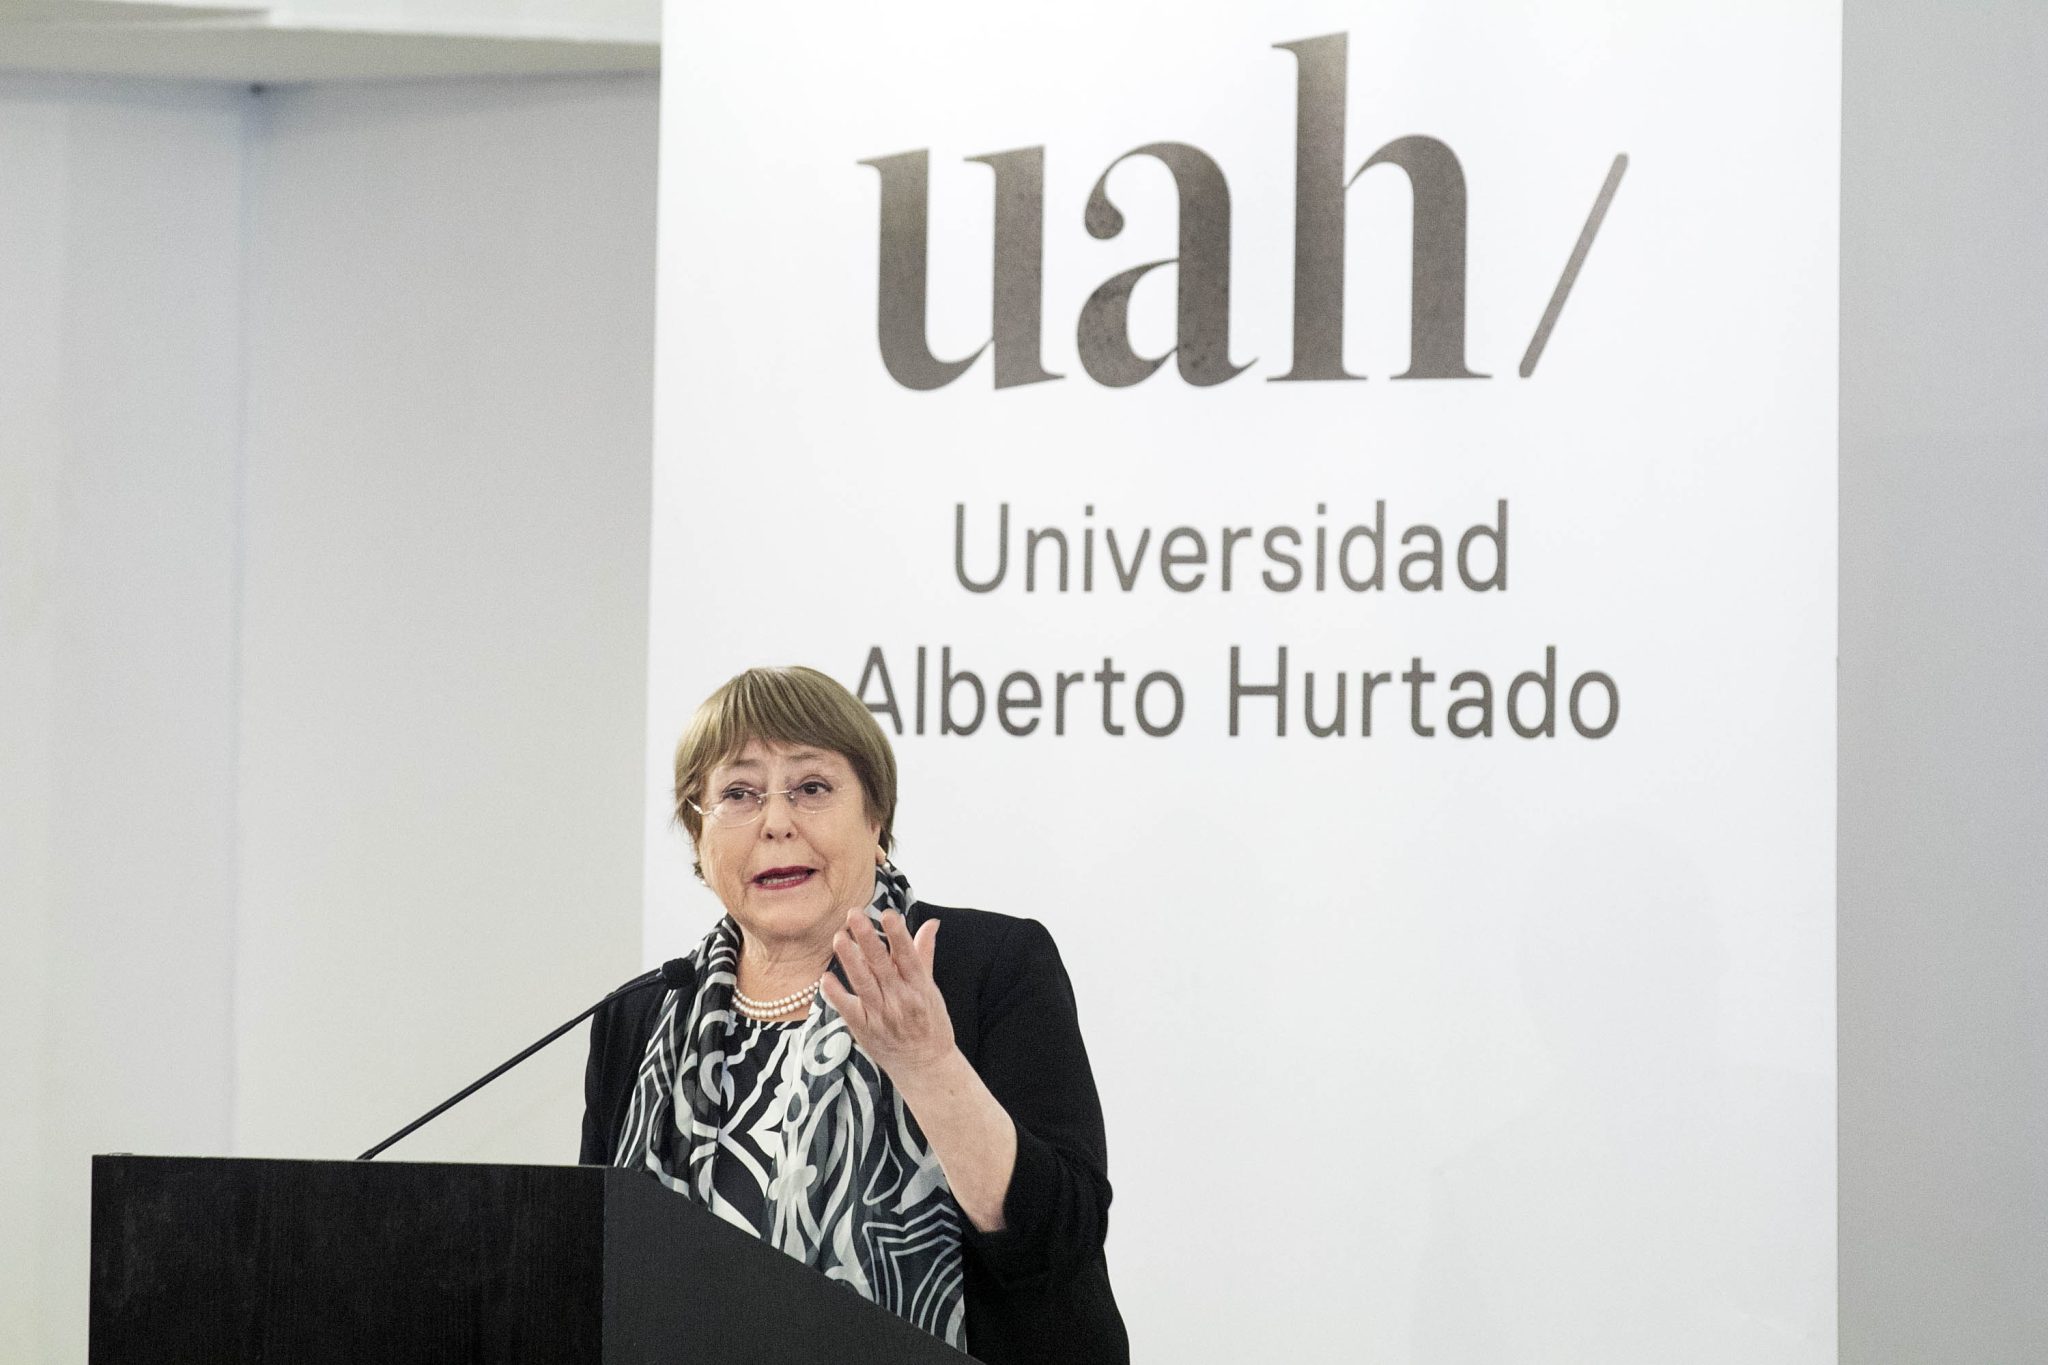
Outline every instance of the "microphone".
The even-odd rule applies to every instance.
[[[689,958],[676,958],[627,982],[440,1104],[361,1154],[356,1160],[369,1160],[546,1046],[614,1000],[656,984],[678,991],[688,990],[694,985],[695,971]]]

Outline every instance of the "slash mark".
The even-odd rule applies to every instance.
[[[1607,211],[1628,163],[1627,154],[1618,154],[1595,201],[1543,315],[1520,363],[1519,375],[1526,379],[1533,373]]]

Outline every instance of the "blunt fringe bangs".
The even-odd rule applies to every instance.
[[[702,834],[702,818],[687,802],[702,799],[702,788],[713,769],[737,756],[747,743],[755,739],[836,751],[845,757],[862,785],[868,816],[881,824],[879,840],[884,851],[893,849],[893,824],[897,795],[897,771],[893,752],[874,714],[840,683],[814,668],[752,668],[728,680],[700,705],[674,751],[674,814],[694,843]]]

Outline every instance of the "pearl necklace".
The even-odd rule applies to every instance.
[[[822,974],[819,979],[803,989],[774,1000],[758,1000],[734,988],[734,999],[741,1013],[747,1017],[759,1021],[772,1020],[793,1012],[800,1006],[806,1009],[822,983]]]

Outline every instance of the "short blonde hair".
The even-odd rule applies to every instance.
[[[861,785],[868,818],[880,824],[879,844],[884,851],[892,849],[897,793],[897,768],[890,744],[871,711],[841,684],[817,669],[799,667],[750,669],[725,682],[699,706],[674,751],[674,813],[695,844],[701,836],[703,819],[689,802],[703,803],[703,787],[711,770],[735,757],[755,739],[836,751],[847,759]]]

